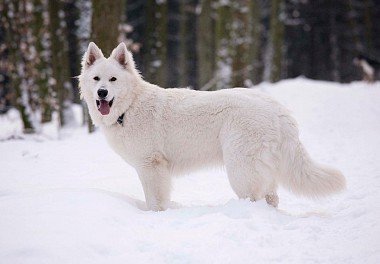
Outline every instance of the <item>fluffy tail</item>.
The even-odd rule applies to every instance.
[[[299,140],[298,135],[298,131],[295,122],[292,118],[287,116],[282,119],[283,139],[281,147],[282,157],[281,159],[279,180],[281,185],[289,189],[296,194],[313,198],[321,197],[338,192],[346,188],[346,184],[345,179],[341,172],[332,168],[315,163],[310,157]]]

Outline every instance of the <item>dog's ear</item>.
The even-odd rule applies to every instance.
[[[124,68],[133,68],[134,66],[134,62],[132,56],[132,55],[128,50],[124,42],[121,42],[112,52],[110,57],[114,59]]]
[[[102,51],[100,50],[94,42],[90,42],[88,46],[88,48],[83,58],[82,62],[82,66],[85,68],[87,68],[94,64],[97,59],[104,58]]]

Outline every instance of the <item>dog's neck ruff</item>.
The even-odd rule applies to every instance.
[[[119,125],[123,126],[124,117],[125,113],[124,113],[118,117],[117,122]]]

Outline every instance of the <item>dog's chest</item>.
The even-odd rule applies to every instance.
[[[144,133],[142,132],[139,133],[134,129],[127,124],[120,125],[118,124],[114,126],[103,130],[108,143],[115,152],[119,155],[127,162],[133,166],[141,157],[145,151],[145,146],[147,142],[141,138]]]
[[[124,145],[123,138],[121,134],[121,131],[118,131],[118,129],[112,128],[106,128],[108,129],[104,129],[103,132],[106,138],[108,143],[114,151],[120,155],[124,152]]]
[[[113,150],[125,160],[127,161],[131,160],[131,153],[129,153],[131,148],[130,144],[128,141],[128,137],[126,137],[122,130],[122,129],[118,124],[114,126],[116,127],[107,128],[103,130],[103,132],[106,138],[108,143]]]

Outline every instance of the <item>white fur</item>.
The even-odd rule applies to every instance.
[[[144,190],[148,208],[152,210],[166,210],[170,199],[171,180],[173,176],[208,166],[225,165],[231,186],[239,198],[248,198],[254,201],[265,198],[270,205],[277,206],[278,200],[276,189],[279,184],[298,194],[310,197],[319,197],[342,190],[345,186],[345,178],[339,171],[319,165],[312,161],[300,142],[296,123],[285,108],[264,94],[248,89],[237,88],[210,92],[195,91],[187,89],[164,89],[143,80],[135,68],[132,56],[123,43],[114,50],[109,58],[104,58],[101,52],[95,44],[91,43],[83,59],[82,72],[79,78],[82,95],[87,103],[93,122],[102,129],[111,147],[127,162],[137,170]],[[96,92],[101,86],[109,91],[109,100],[115,98],[109,115],[102,116],[96,106]],[[116,119],[125,112],[123,125],[117,124]],[[93,76],[100,76],[100,81],[94,81]],[[110,82],[110,77],[116,77],[118,81]]]

